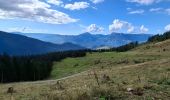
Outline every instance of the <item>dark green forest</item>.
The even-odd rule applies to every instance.
[[[162,35],[158,34],[149,38],[148,41],[149,42],[160,42],[165,40],[170,39],[170,31],[166,32],[163,34]]]
[[[18,57],[20,56],[10,56],[6,54],[0,55],[0,81],[1,83],[8,82],[28,81],[32,81],[41,80],[48,78],[51,72],[53,63],[55,61],[59,61],[67,57],[81,57],[86,55],[86,51],[80,50],[82,51],[71,51],[59,52],[46,54],[44,55],[24,56]]]

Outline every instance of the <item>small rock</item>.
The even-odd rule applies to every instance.
[[[129,92],[133,92],[135,90],[132,88],[127,88],[128,93]]]

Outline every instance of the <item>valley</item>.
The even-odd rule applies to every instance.
[[[106,46],[111,48],[114,47],[119,47],[119,46],[127,44],[131,42],[135,42],[138,41],[139,43],[146,42],[148,38],[152,36],[152,34],[136,34],[118,33],[114,33],[103,35],[105,34],[93,34],[88,32],[77,35],[65,35],[55,34],[31,33],[16,33],[18,32],[12,34],[18,34],[33,38],[43,41],[50,42],[56,44],[70,43],[78,45],[86,48],[93,49],[101,48]]]

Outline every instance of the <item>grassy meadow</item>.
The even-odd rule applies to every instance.
[[[50,80],[45,81],[29,82],[25,82],[4,84],[0,84],[0,100],[170,100],[170,40],[169,40],[157,43],[144,44],[130,51],[118,53],[119,52],[112,52],[96,53],[98,52],[88,53],[86,57],[74,58],[67,58],[59,62],[54,62],[53,69],[51,75]],[[6,92],[10,86],[14,88],[14,93],[10,94]]]
[[[53,70],[51,74],[52,79],[56,79],[64,77],[71,75],[94,68],[100,67],[101,68],[112,66],[116,67],[121,65],[122,66],[126,65],[135,64],[141,63],[153,60],[159,59],[161,58],[157,55],[147,55],[139,54],[136,52],[120,52],[122,53],[114,52],[105,52],[101,53],[96,52],[92,53],[88,53],[87,56],[78,58],[67,58],[63,60],[60,62],[54,62]]]

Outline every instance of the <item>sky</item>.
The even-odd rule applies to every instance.
[[[170,0],[0,0],[0,31],[14,32],[35,33],[46,33],[55,34],[70,35],[74,35],[81,34],[85,32],[89,32],[93,34],[106,34],[117,33],[140,34],[156,34],[165,32],[170,30]]]

